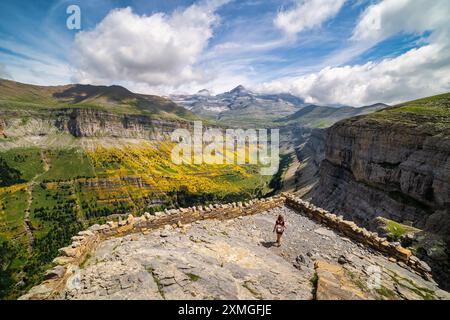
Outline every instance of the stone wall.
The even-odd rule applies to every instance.
[[[336,230],[345,236],[353,240],[363,244],[403,263],[417,273],[426,279],[432,279],[431,271],[428,265],[418,259],[417,257],[413,256],[411,251],[393,243],[388,242],[386,238],[379,237],[376,233],[370,232],[367,229],[359,227],[352,221],[345,220],[341,217],[331,213],[299,198],[290,194],[285,194],[286,201],[285,204],[298,212],[302,212],[312,219],[332,229]]]
[[[123,236],[136,233],[146,233],[159,228],[169,225],[176,227],[182,227],[187,224],[200,220],[211,219],[218,219],[225,220],[247,215],[253,215],[264,212],[276,207],[283,206],[285,201],[284,197],[278,196],[269,198],[253,200],[243,203],[217,204],[213,205],[167,210],[163,212],[158,212],[153,215],[147,213],[140,217],[128,216],[127,220],[119,220],[118,222],[110,221],[103,225],[97,225],[91,226],[88,230],[79,232],[76,236],[72,237],[73,243],[66,247],[59,249],[60,256],[52,260],[56,266],[52,269],[47,271],[45,275],[45,281],[39,285],[34,287],[26,294],[19,299],[25,300],[48,299],[58,296],[58,294],[65,286],[67,280],[80,265],[89,258],[89,253],[93,251],[99,243],[109,238]]]

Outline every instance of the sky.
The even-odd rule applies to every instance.
[[[57,1],[21,0],[1,0],[0,5],[0,77],[22,82],[43,85],[58,85],[72,83],[111,85],[122,85],[135,92],[164,95],[179,93],[194,93],[202,89],[217,93],[228,91],[241,84],[254,91],[272,93],[288,92],[303,98],[308,102],[325,105],[336,104],[362,106],[380,102],[392,104],[450,91],[450,0],[176,0],[61,0]],[[80,10],[80,29],[68,29],[67,20],[73,21],[73,11],[67,12],[70,5],[77,5]]]

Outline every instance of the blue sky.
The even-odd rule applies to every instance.
[[[267,92],[291,92],[312,102],[324,104],[339,103],[358,106],[378,102],[392,103],[438,93],[450,91],[449,30],[450,1],[438,0],[431,2],[423,0],[295,0],[153,0],[47,1],[3,0],[0,4],[0,76],[22,82],[46,85],[73,83],[120,84],[138,92],[162,94],[179,93],[192,93],[204,88],[218,93],[242,84],[255,90]],[[81,30],[70,30],[66,27],[67,7],[75,4],[81,8]]]

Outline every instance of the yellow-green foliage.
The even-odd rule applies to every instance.
[[[256,166],[220,165],[187,165],[177,165],[172,162],[170,154],[172,145],[167,143],[159,143],[156,147],[148,144],[140,146],[133,146],[117,148],[110,148],[98,147],[93,151],[87,153],[98,176],[108,178],[132,177],[140,180],[144,185],[151,186],[152,192],[165,192],[183,189],[193,193],[202,192],[218,193],[223,192],[230,193],[239,192],[248,187],[248,181],[255,182],[255,176],[258,172]],[[128,190],[134,193],[140,190]],[[131,189],[137,189],[129,185]]]

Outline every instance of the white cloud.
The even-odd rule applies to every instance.
[[[228,1],[207,1],[199,5],[195,4],[183,10],[177,10],[169,15],[158,13],[149,16],[136,14],[129,8],[118,9],[110,12],[93,30],[81,32],[76,36],[74,50],[74,60],[78,71],[75,75],[75,81],[94,83],[103,82],[128,82],[153,86],[177,86],[186,82],[202,79],[202,73],[194,69],[195,65],[208,43],[213,34],[213,28],[219,19],[213,12],[221,5]]]
[[[289,35],[294,35],[303,31],[321,26],[323,23],[332,18],[339,12],[346,0],[297,0],[296,6],[293,9],[279,12],[274,21],[275,26],[282,30]]]
[[[446,20],[450,15],[450,1],[446,0],[427,1],[423,0],[385,0],[368,7],[362,15],[354,31],[352,39],[356,44],[367,42],[373,45],[398,33],[414,33],[421,34],[427,31],[432,33],[419,48],[415,48],[394,58],[390,58],[377,62],[369,62],[362,65],[335,67],[327,67],[316,73],[294,78],[287,78],[261,85],[261,89],[267,91],[281,90],[282,88],[307,99],[308,103],[333,104],[337,103],[358,106],[379,102],[395,103],[421,97],[450,91],[450,26]]]
[[[6,74],[0,76],[26,83],[41,85],[53,85],[66,84],[70,82],[70,74],[72,73],[72,69],[65,62],[35,50],[29,46],[2,39],[0,42],[0,46],[15,54],[11,54],[4,52],[0,52],[0,62],[6,61],[4,72],[6,71]]]
[[[449,29],[450,6],[448,0],[385,0],[379,3],[369,6],[362,15],[354,31],[353,36],[353,40],[374,41],[378,42],[400,32],[413,33],[421,33],[425,31]]]

